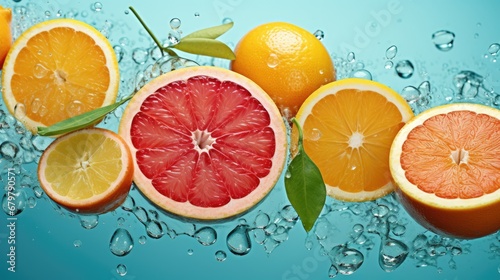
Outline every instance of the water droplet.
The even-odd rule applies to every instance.
[[[320,130],[317,128],[312,128],[306,136],[307,140],[313,141],[317,141],[321,138],[322,134]]]
[[[432,40],[438,50],[444,51],[448,51],[452,49],[454,44],[455,34],[452,32],[445,30],[441,30],[432,34]]]
[[[395,64],[391,61],[386,61],[384,67],[386,69],[392,69],[392,68],[394,65]]]
[[[267,65],[271,68],[275,68],[279,63],[279,59],[277,55],[273,53],[271,53],[268,58],[267,61]]]
[[[209,246],[215,243],[217,239],[217,233],[213,228],[209,227],[202,227],[195,232],[194,236],[199,243],[205,246]]]
[[[27,204],[27,197],[25,191],[21,189],[14,189],[13,191],[7,192],[3,195],[2,204],[2,208],[6,214],[10,216],[14,216],[20,214],[25,208]]]
[[[396,74],[400,77],[405,79],[409,78],[413,75],[414,71],[414,67],[412,63],[408,60],[402,60],[397,63],[395,67]]]
[[[147,241],[147,237],[143,235],[141,235],[138,240],[141,245],[144,245]]]
[[[103,6],[101,2],[96,2],[91,5],[91,10],[95,11],[96,12],[100,12],[102,10]]]
[[[190,256],[194,254],[194,253],[193,249],[188,249],[187,252],[188,255]]]
[[[145,225],[146,225],[149,219],[147,212],[143,207],[139,206],[135,206],[133,209],[133,212],[136,217],[139,221]]]
[[[338,245],[333,248],[329,253],[339,273],[346,275],[352,274],[362,265],[364,261],[364,257],[362,253],[355,249],[346,247],[345,245]]]
[[[158,221],[154,220],[150,220],[146,222],[146,229],[147,235],[151,237],[156,239],[161,238],[164,234],[161,224]]]
[[[299,218],[297,213],[293,207],[294,206],[289,205],[285,205],[280,211],[280,215],[288,222],[296,222],[298,219]]]
[[[199,16],[200,18],[200,13],[199,12],[195,12],[194,15],[194,16],[198,18]]]
[[[148,60],[149,56],[149,54],[147,50],[140,48],[136,48],[133,50],[132,57],[135,63],[139,64],[143,64]]]
[[[481,88],[483,84],[483,80],[484,80],[482,76],[474,72],[470,71],[460,71],[454,78],[454,83],[458,91],[459,97],[469,99],[476,97],[479,92],[479,88]]]
[[[13,142],[7,140],[0,144],[0,155],[4,158],[8,160],[13,160],[17,156],[19,151],[19,147]]]
[[[44,77],[48,74],[49,70],[43,65],[39,63],[37,63],[34,68],[33,73],[36,78],[40,79]]]
[[[420,96],[420,93],[418,89],[412,86],[407,86],[402,90],[401,95],[407,102],[411,104],[418,100]]]
[[[133,239],[132,238],[130,234],[127,230],[122,228],[118,228],[114,233],[111,238],[109,245],[111,251],[114,255],[119,256],[124,256],[128,254],[132,249],[134,245]]]
[[[170,27],[172,30],[176,30],[180,28],[181,24],[181,20],[178,18],[172,18],[170,21]]]
[[[406,258],[408,254],[408,246],[400,241],[389,238],[386,241],[382,241],[379,254],[379,264],[384,271],[389,272],[393,271],[403,263]]]
[[[133,210],[135,207],[135,202],[133,198],[129,195],[130,196],[127,196],[125,200],[122,204],[121,206],[122,208],[123,209],[127,211],[133,211]]]
[[[332,264],[329,269],[328,273],[328,277],[331,278],[335,278],[338,274],[339,271],[338,270],[336,266]]]
[[[29,197],[27,203],[28,203],[28,207],[33,208],[36,206],[37,202],[36,198],[34,197]]]
[[[227,17],[222,20],[222,24],[227,24],[233,22],[232,18],[229,18]]]
[[[215,253],[215,257],[217,261],[222,262],[226,260],[227,256],[227,255],[224,251],[220,250],[219,250]]]
[[[351,73],[351,77],[355,78],[359,78],[368,80],[372,80],[372,74],[367,70],[363,69],[359,69],[357,70],[356,70]]]
[[[490,54],[495,56],[499,53],[500,49],[500,44],[496,43],[494,43],[489,46],[488,51]]]
[[[116,272],[121,276],[125,276],[127,273],[127,269],[125,265],[123,264],[118,264],[116,268]]]
[[[347,55],[347,62],[351,63],[355,62],[355,53],[353,52],[349,52]]]
[[[251,249],[251,243],[250,238],[248,232],[248,225],[238,225],[228,234],[227,239],[227,245],[229,249],[233,254],[240,255],[245,255],[249,253]]]
[[[73,116],[78,115],[82,113],[83,105],[84,104],[80,101],[78,100],[74,100],[69,104],[68,104],[66,109],[68,114],[72,115]]]
[[[397,54],[398,50],[396,45],[393,45],[388,48],[387,49],[385,54],[387,59],[390,60],[392,60]]]
[[[261,229],[266,227],[269,223],[270,222],[270,218],[268,214],[261,212],[256,216],[254,223],[255,227],[257,228],[261,228]]]
[[[325,36],[323,31],[321,30],[316,30],[313,34],[319,41],[320,39],[320,41],[324,39],[324,35]]]
[[[82,241],[80,240],[75,240],[73,243],[74,247],[78,248],[81,247],[82,243]]]
[[[17,103],[14,107],[14,116],[19,120],[23,120],[25,118],[26,114],[26,108],[25,104],[21,103]]]
[[[79,215],[79,218],[81,226],[86,229],[91,229],[95,228],[98,224],[99,220],[99,216],[97,215]]]

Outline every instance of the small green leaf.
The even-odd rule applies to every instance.
[[[183,37],[179,43],[173,46],[176,49],[186,52],[194,54],[203,55],[233,60],[235,59],[235,55],[231,49],[226,45],[220,41],[214,39],[202,38],[189,38]]]
[[[234,24],[235,23],[231,22],[229,23],[220,25],[203,29],[193,32],[183,37],[184,38],[200,38],[215,39],[217,38],[228,31],[228,30],[232,28]]]
[[[129,96],[113,104],[95,109],[73,117],[64,120],[52,125],[48,127],[37,127],[38,134],[42,136],[51,136],[58,135],[70,132],[87,127],[93,125],[99,121],[107,114],[113,111],[131,98],[133,96]]]
[[[295,118],[291,120],[297,128],[299,133],[298,146],[298,152],[292,160],[288,167],[287,173],[284,180],[287,197],[299,216],[305,230],[308,232],[312,229],[324,206],[326,199],[326,187],[319,169],[304,151],[303,144],[303,136],[302,129]]]

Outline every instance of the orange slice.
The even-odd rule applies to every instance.
[[[83,22],[71,19],[55,19],[36,24],[23,33],[13,44],[6,58],[2,75],[2,88],[3,98],[8,110],[30,130],[35,134],[38,126],[48,126],[65,119],[113,103],[117,96],[119,81],[119,74],[118,65],[115,53],[108,40],[94,28]]]
[[[119,206],[125,199],[131,187],[133,172],[132,158],[128,147],[121,137],[112,131],[99,128],[88,128],[66,134],[58,138],[47,147],[40,159],[38,167],[38,175],[41,186],[49,197],[57,203],[71,211],[86,214],[98,214],[110,211]]]
[[[269,96],[258,86],[246,77],[223,68],[201,66],[185,68],[167,73],[153,80],[137,92],[124,111],[120,125],[119,132],[131,148],[135,164],[134,180],[140,191],[155,204],[166,211],[185,217],[204,220],[213,220],[233,217],[251,208],[265,197],[272,189],[281,175],[285,162],[287,150],[287,139],[285,125],[278,109]]]
[[[328,195],[339,200],[350,201],[362,201],[373,200],[394,191],[389,166],[389,151],[394,137],[399,130],[413,115],[410,107],[407,103],[397,92],[382,84],[373,81],[355,78],[349,78],[330,83],[316,90],[304,103],[298,111],[296,119],[303,128],[304,134],[304,149],[320,170],[326,185]],[[292,131],[292,147],[296,147],[297,133],[295,127]]]
[[[390,166],[392,174],[397,185],[396,192],[402,203],[411,215],[424,226],[432,231],[454,237],[467,238],[480,237],[500,230],[500,158],[500,110],[482,105],[462,103],[440,106],[421,113],[403,127],[396,137],[392,146],[390,156]]]
[[[4,8],[0,5],[0,69],[1,71],[6,56],[11,46],[12,42],[11,26],[12,14],[12,10],[9,8]]]

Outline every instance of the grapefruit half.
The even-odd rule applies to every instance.
[[[125,109],[120,123],[119,132],[131,148],[135,164],[134,181],[142,193],[152,202],[168,212],[188,218],[207,220],[223,219],[237,215],[249,209],[263,199],[272,189],[281,175],[286,159],[287,148],[286,127],[278,109],[266,92],[248,78],[226,69],[207,66],[196,66],[173,71],[156,78],[137,92]]]
[[[483,105],[462,103],[439,106],[421,113],[405,125],[396,136],[392,145],[390,155],[390,170],[397,186],[396,192],[402,204],[415,219],[425,227],[437,233],[465,239],[481,237],[499,231],[500,225],[500,111]]]

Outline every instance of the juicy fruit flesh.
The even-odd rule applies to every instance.
[[[500,175],[498,171],[500,167],[500,120],[485,114],[479,114],[469,111],[457,111],[438,115],[429,118],[421,125],[414,128],[409,134],[402,148],[401,165],[405,172],[406,178],[424,192],[433,193],[438,197],[450,199],[459,198],[463,199],[479,197],[496,191],[500,186]]]
[[[106,62],[106,57],[101,49],[92,38],[82,32],[66,27],[58,27],[39,33],[30,38],[24,48],[18,54],[11,83],[12,92],[18,103],[24,105],[26,109],[25,115],[35,121],[48,125],[101,106],[105,98],[105,94],[110,84],[110,74]]]
[[[57,148],[52,151],[47,160],[47,167],[45,171],[46,181],[51,182],[53,190],[60,195],[69,197],[78,200],[86,199],[105,192],[108,188],[111,182],[115,182],[121,173],[122,165],[122,153],[120,148],[117,143],[103,135],[99,134],[80,134],[58,144]]]
[[[132,144],[137,149],[136,158],[139,169],[149,179],[156,190],[163,195],[177,202],[187,202],[200,207],[219,207],[227,204],[233,199],[245,197],[259,186],[260,179],[269,174],[276,145],[275,135],[270,126],[270,117],[263,105],[244,88],[232,81],[221,81],[215,78],[201,75],[170,83],[160,88],[144,100],[140,110],[133,118],[130,130]]]
[[[389,183],[391,179],[389,168],[389,152],[392,140],[403,125],[402,116],[398,108],[384,97],[375,92],[367,90],[360,91],[351,89],[342,89],[335,94],[327,95],[314,106],[304,125],[304,146],[307,153],[319,167],[327,184],[352,193],[364,191],[372,191],[377,190]],[[324,152],[328,151],[327,157]]]

